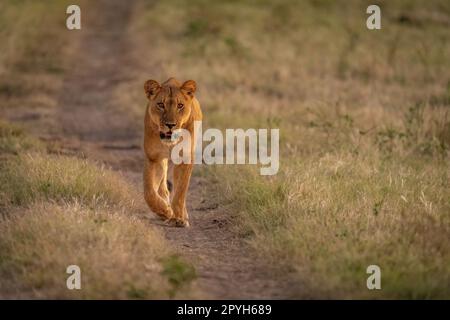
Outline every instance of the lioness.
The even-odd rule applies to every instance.
[[[144,150],[146,157],[144,169],[144,194],[146,202],[152,211],[165,220],[177,226],[184,227],[189,226],[188,216],[185,201],[193,166],[193,161],[195,144],[194,121],[202,121],[202,114],[199,103],[194,95],[196,88],[196,82],[190,79],[182,84],[173,77],[160,85],[156,80],[149,80],[145,82],[144,89],[148,99],[148,103],[145,116]],[[174,165],[173,174],[173,195],[171,203],[167,182],[168,160],[171,150],[179,141],[172,138],[172,134],[175,130],[180,128],[188,130],[191,135],[191,163]]]

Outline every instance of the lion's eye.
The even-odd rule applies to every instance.
[[[178,109],[183,109],[184,108],[184,104],[180,103],[178,105]]]
[[[164,103],[160,102],[161,103],[157,103],[158,108],[163,109],[164,109]]]

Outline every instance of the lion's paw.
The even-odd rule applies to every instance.
[[[167,222],[170,225],[176,227],[190,227],[189,221],[187,219],[173,218],[172,219],[168,219]]]

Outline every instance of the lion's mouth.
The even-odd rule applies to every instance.
[[[171,131],[164,133],[165,132],[160,132],[160,136],[161,140],[171,140],[172,136],[172,131]]]

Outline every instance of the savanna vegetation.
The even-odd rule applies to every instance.
[[[280,128],[280,170],[276,176],[260,176],[257,166],[202,166],[194,172],[210,180],[204,191],[229,209],[235,232],[247,240],[255,251],[284,274],[288,273],[303,285],[296,288],[296,297],[347,298],[450,298],[450,265],[450,114],[450,4],[446,1],[378,1],[382,11],[382,29],[370,31],[366,27],[368,1],[286,1],[253,0],[239,1],[181,0],[137,1],[128,31],[129,53],[133,66],[120,66],[128,75],[111,94],[128,110],[132,107],[140,126],[145,103],[142,85],[149,77],[161,81],[171,77],[196,80],[206,128]],[[173,253],[158,230],[135,214],[145,210],[140,193],[122,175],[84,157],[62,155],[57,147],[34,137],[27,128],[2,121],[0,127],[0,297],[126,298],[195,297],[195,291],[187,291],[185,284],[195,279],[195,269]],[[7,1],[0,2],[0,112],[12,113],[17,108],[57,108],[57,94],[68,67],[67,52],[73,49],[64,28],[66,1]],[[83,270],[83,290],[66,290],[66,266],[77,263]],[[382,272],[382,290],[366,290],[367,265],[379,265]]]
[[[0,2],[0,39],[2,46],[0,53],[0,95],[1,103],[0,108],[11,107],[19,107],[25,104],[35,108],[56,106],[53,97],[60,87],[64,70],[67,62],[64,58],[70,45],[65,36],[64,38],[65,15],[60,12],[65,13],[65,9],[70,2],[53,0],[47,1],[21,1],[8,0]]]
[[[176,255],[159,231],[138,215],[146,210],[140,192],[121,175],[96,162],[84,159],[82,153],[75,156],[63,155],[58,145],[43,141],[31,133],[33,129],[1,120],[0,125],[0,298],[129,298],[133,299],[154,298],[195,297],[196,290],[187,290],[187,286],[195,277],[195,269]],[[20,108],[32,110],[58,108],[57,97],[69,62],[67,57],[72,45],[68,40],[65,25],[67,1],[10,1],[0,2],[0,40],[2,47],[0,54],[0,111],[11,114]],[[67,267],[74,264],[81,268],[82,290],[70,290],[66,287]]]
[[[204,191],[228,205],[237,232],[244,236],[259,254],[278,266],[281,272],[290,272],[305,285],[298,288],[297,296],[360,298],[450,298],[450,186],[449,182],[450,118],[450,7],[447,1],[381,1],[382,30],[371,31],[365,28],[367,1],[182,1],[173,0],[141,5],[139,19],[135,19],[129,35],[140,45],[136,57],[144,66],[135,79],[144,80],[150,76],[161,81],[172,75],[182,79],[196,79],[199,84],[198,96],[205,114],[203,127],[230,128],[280,128],[280,171],[276,176],[262,177],[255,166],[205,166],[197,172],[208,177],[214,186],[214,192],[210,186]],[[366,287],[366,267],[373,264],[380,266],[382,273],[382,290],[369,291]],[[141,85],[136,82],[123,87],[123,101],[144,101]],[[142,115],[142,106],[137,105],[137,114]],[[150,53],[152,59],[141,59]]]

